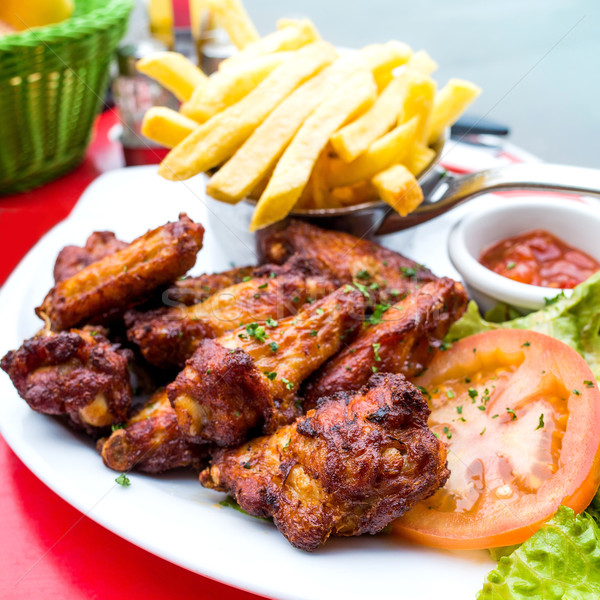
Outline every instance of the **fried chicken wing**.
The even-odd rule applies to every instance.
[[[190,220],[185,214],[181,214],[177,222],[166,224],[139,237],[126,247],[91,264],[69,278],[56,284],[35,312],[42,318],[47,318],[55,330],[63,330],[94,318],[98,315],[117,309],[123,310],[143,299],[157,287],[171,282],[191,268],[196,260],[196,255],[202,245],[204,228]]]
[[[125,421],[131,401],[128,364],[132,353],[113,344],[97,329],[87,327],[83,329],[57,333],[48,332],[25,341],[18,350],[9,352],[0,362],[0,366],[10,377],[20,396],[35,410],[42,413],[56,415],[67,415],[72,423],[93,434],[102,428]]]
[[[256,267],[248,266],[243,267],[237,267],[221,273],[208,274],[204,274],[194,277],[188,277],[176,281],[163,292],[163,303],[169,306],[181,305],[181,304],[189,306],[201,303],[208,299],[212,295],[223,289],[244,281],[248,277],[252,277]]]
[[[135,468],[140,471],[154,473],[162,472],[180,467],[189,467],[200,468],[207,454],[206,447],[190,443],[184,439],[179,429],[174,411],[164,388],[157,391],[132,418],[128,420],[123,428],[115,429],[109,437],[98,440],[97,447],[106,466],[117,471],[128,471]]]
[[[281,263],[294,253],[319,259],[327,265],[342,283],[350,283],[356,281],[370,291],[374,302],[396,302],[403,296],[422,283],[437,279],[428,269],[397,253],[372,242],[360,239],[346,233],[322,229],[304,222],[293,220],[285,229],[266,235],[261,242],[262,251],[267,261],[275,263]]]
[[[400,373],[408,377],[413,377],[425,368],[433,356],[433,350],[438,348],[452,323],[462,315],[467,305],[467,298],[463,285],[448,278],[443,278],[427,284],[384,312],[379,323],[366,328],[354,341],[324,365],[306,387],[305,408],[314,408],[318,399],[336,392],[356,390],[366,383],[374,370],[393,373]]]
[[[213,443],[219,446],[231,446],[242,442],[251,431],[260,429],[266,433],[273,432],[281,425],[291,422],[301,412],[297,394],[300,383],[330,357],[338,351],[345,339],[350,339],[363,321],[365,307],[364,298],[357,290],[340,289],[323,299],[304,308],[295,316],[277,322],[262,325],[255,323],[234,330],[214,340],[204,340],[173,383],[167,387],[169,398],[176,412],[179,425],[186,438],[197,443]]]
[[[98,232],[93,232],[88,238],[84,247],[80,247],[72,245],[64,247],[60,252],[57,257],[54,268],[54,276],[55,284],[68,279],[89,265],[126,247],[128,243],[118,240],[113,232],[107,231],[100,231]]]
[[[138,345],[145,359],[152,364],[163,368],[184,366],[185,362],[194,352],[202,340],[217,337],[237,327],[253,322],[262,322],[271,319],[280,319],[294,314],[307,302],[319,299],[333,292],[337,286],[331,273],[321,271],[314,261],[294,261],[295,269],[267,266],[257,270],[258,276],[224,289],[197,305],[163,308],[147,312],[129,311],[125,317],[129,340]]]
[[[200,481],[203,486],[231,494],[243,509],[253,516],[272,517],[276,526],[294,547],[310,551],[316,549],[331,536],[350,536],[378,532],[421,500],[428,497],[444,484],[449,475],[446,465],[446,448],[427,427],[429,409],[420,392],[401,375],[375,374],[361,390],[353,394],[341,393],[321,400],[317,408],[271,435],[248,442],[235,449],[219,450],[213,454],[212,465],[200,473]]]

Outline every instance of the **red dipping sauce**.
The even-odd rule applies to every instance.
[[[571,247],[548,231],[542,230],[534,230],[500,241],[482,252],[479,260],[485,267],[505,277],[520,282],[543,287],[571,289],[588,278],[600,269],[600,263],[586,253]]]

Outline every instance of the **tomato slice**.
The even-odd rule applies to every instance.
[[[600,483],[600,395],[593,375],[583,358],[567,345],[551,337],[530,331],[506,329],[483,333],[461,340],[446,351],[437,354],[426,373],[415,381],[429,399],[432,410],[429,426],[448,445],[448,466],[452,474],[445,486],[394,523],[394,532],[426,545],[448,548],[489,548],[524,542],[563,504],[579,512],[588,506]]]

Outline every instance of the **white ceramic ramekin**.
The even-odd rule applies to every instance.
[[[489,310],[499,302],[507,303],[523,313],[542,308],[545,304],[545,299],[554,297],[562,290],[525,284],[508,279],[484,267],[478,260],[482,250],[503,239],[536,229],[547,230],[573,247],[583,251],[600,261],[600,202],[596,205],[584,203],[576,200],[562,199],[537,198],[533,199],[508,199],[501,205],[496,203],[486,206],[482,203],[470,214],[456,224],[449,235],[448,248],[450,259],[465,283],[470,296],[477,301],[482,312]],[[567,295],[572,291],[564,290]]]

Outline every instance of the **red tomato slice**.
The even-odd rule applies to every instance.
[[[553,338],[530,331],[506,329],[483,333],[463,339],[448,350],[437,354],[426,373],[414,382],[426,391],[432,410],[429,426],[448,445],[448,466],[452,474],[445,486],[394,523],[394,532],[423,544],[447,548],[489,548],[525,542],[563,504],[579,512],[588,506],[600,483],[600,395],[593,375],[585,361],[572,348]]]

